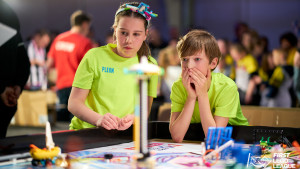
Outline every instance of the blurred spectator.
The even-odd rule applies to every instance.
[[[46,53],[48,53],[50,49],[51,45],[56,37],[60,34],[60,32],[56,30],[52,30],[48,33],[50,33],[50,41],[47,47],[46,48]]]
[[[71,22],[71,30],[63,33],[57,36],[51,45],[48,55],[47,65],[48,69],[54,65],[56,69],[57,73],[57,79],[56,83],[57,93],[59,100],[59,110],[57,116],[57,121],[71,121],[72,115],[67,109],[68,101],[72,86],[76,70],[81,60],[87,51],[92,48],[92,44],[89,38],[87,38],[90,28],[91,18],[86,14],[82,11],[75,11],[71,16],[70,20]]]
[[[16,14],[14,12],[3,0],[0,0],[0,30],[2,34],[7,36],[0,36],[0,82],[0,111],[1,115],[0,124],[0,138],[5,138],[7,130],[11,120],[15,114],[17,109],[17,105],[18,99],[28,78],[30,70],[30,66],[29,59],[26,52],[20,33],[20,28],[19,21]]]
[[[238,22],[235,26],[234,30],[235,34],[235,37],[234,42],[237,43],[242,43],[242,37],[243,33],[249,30],[249,28],[247,24],[247,23],[242,22]]]
[[[258,40],[255,40],[252,52],[253,56],[255,57],[257,61],[259,66],[261,66],[262,58],[264,54],[268,53],[268,39],[265,37],[260,37],[258,38],[256,39]]]
[[[163,95],[165,103],[166,102],[171,102],[170,98],[171,88],[174,82],[178,79],[181,74],[180,58],[178,57],[177,48],[176,50],[177,39],[172,39],[167,47],[163,49],[159,52],[158,61],[158,65],[164,68],[165,72],[164,76],[162,77],[160,89],[161,95]]]
[[[149,30],[149,45],[151,52],[151,56],[157,60],[158,60],[158,55],[161,49],[165,48],[166,46],[167,48],[168,43],[162,40],[161,36],[159,32],[156,28],[152,28],[150,29]]]
[[[274,71],[270,77],[268,81],[267,87],[264,91],[262,95],[267,96],[262,98],[261,104],[262,106],[271,107],[291,107],[292,105],[292,101],[291,96],[289,91],[292,86],[293,78],[292,80],[293,74],[293,67],[286,64],[286,59],[288,55],[286,50],[282,49],[273,49],[272,54],[273,62],[275,67]]]
[[[253,48],[253,44],[252,35],[250,31],[245,31],[242,35],[242,40],[241,44],[244,46],[248,53],[251,53]]]
[[[287,51],[288,53],[288,57],[287,55],[286,62],[287,60],[286,64],[289,65],[293,66],[294,58],[295,54],[297,50],[297,41],[298,41],[296,36],[291,32],[289,32],[282,34],[280,37],[280,44],[281,48]]]
[[[255,105],[259,103],[259,96],[255,95],[256,91],[253,91],[253,89],[249,88],[248,83],[249,85],[249,81],[258,70],[258,67],[257,62],[254,57],[250,54],[248,54],[247,50],[240,44],[234,44],[230,46],[230,54],[236,63],[236,75],[235,80],[239,91],[240,99],[241,104],[255,104]],[[249,98],[250,96],[248,95],[251,95],[253,99],[252,98],[253,103],[246,102],[245,98]],[[245,95],[247,94],[248,96]]]
[[[262,87],[261,91],[263,91],[266,86],[264,86],[268,84],[268,82],[271,78],[274,71],[275,67],[273,60],[273,56],[271,52],[268,53],[264,55],[263,56],[261,66],[259,70],[259,76],[261,77],[262,81],[262,83],[266,84]]]
[[[259,38],[262,44],[263,47],[264,45],[264,53],[266,53],[266,54],[270,52],[269,49],[269,41],[267,37],[265,36],[260,36],[260,38]]]
[[[219,63],[217,67],[214,71],[215,72],[220,72],[224,74],[234,80],[235,78],[235,72],[234,61],[232,57],[230,56],[229,51],[229,42],[227,40],[223,39],[218,39],[217,42],[221,52],[222,56],[220,59]]]
[[[48,45],[50,41],[50,35],[48,31],[44,29],[43,29],[36,31],[30,42],[28,46],[27,52],[30,60],[31,65],[30,70],[30,75],[26,85],[26,88],[30,90],[39,90],[41,89],[46,90],[47,88],[47,80],[46,63],[45,65],[46,57],[46,51],[45,49]]]
[[[158,63],[159,65],[165,69],[167,69],[168,66],[180,66],[180,58],[178,56],[176,48],[177,42],[179,40],[175,39],[171,39],[173,40],[170,40],[169,45],[165,48],[164,48],[159,52]]]
[[[256,86],[261,94],[260,105],[263,105],[265,101],[266,100],[268,99],[267,95],[268,95],[267,91],[269,90],[265,89],[269,87],[269,82],[272,77],[275,67],[273,60],[273,58],[272,53],[265,53],[262,58],[261,67],[259,68],[258,75],[255,75],[250,79],[249,84],[249,93],[253,93],[253,89],[254,91]],[[246,100],[246,102],[251,102],[252,98],[252,96],[251,95],[247,95]]]
[[[294,86],[298,100],[298,107],[300,104],[300,50],[298,50],[295,55],[294,60]]]
[[[253,50],[255,42],[258,40],[259,36],[255,30],[249,29],[249,30],[244,32],[242,35],[242,43],[241,43],[246,49],[248,53],[253,54]]]

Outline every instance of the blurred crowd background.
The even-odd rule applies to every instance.
[[[159,106],[170,101],[170,92],[172,84],[181,75],[180,60],[177,55],[176,46],[178,39],[192,29],[203,29],[208,31],[216,37],[223,56],[215,72],[220,72],[235,80],[239,89],[241,104],[272,107],[299,107],[295,85],[299,79],[295,70],[300,67],[297,52],[300,47],[300,0],[294,0],[212,0],[145,0],[144,2],[150,5],[152,11],[158,14],[158,18],[152,19],[152,25],[149,31],[148,42],[150,46],[152,55],[166,71],[159,84],[158,96],[154,101],[152,109],[151,119],[155,120]],[[40,54],[46,56],[52,41],[57,35],[70,29],[70,14],[79,9],[84,11],[92,17],[92,23],[88,36],[93,41],[93,48],[109,43],[113,43],[111,27],[113,23],[115,12],[120,4],[125,1],[113,0],[5,0],[16,13],[20,22],[20,32],[30,53],[30,42],[34,41],[41,49]],[[35,88],[26,88],[30,90],[50,90],[55,91],[55,69],[46,74],[45,83]]]

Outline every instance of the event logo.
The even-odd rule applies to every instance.
[[[251,153],[249,153],[247,165],[247,169],[249,165],[252,165],[257,168],[264,168],[268,166],[272,161],[272,159],[266,156],[259,156],[259,157],[251,155]]]
[[[251,153],[249,153],[247,165],[247,168],[249,165],[253,165],[254,167],[261,168],[265,168],[270,165],[271,161],[272,162],[272,166],[274,169],[278,168],[279,169],[296,168],[296,165],[292,163],[293,160],[290,161],[288,158],[290,153],[275,153],[273,154],[273,158],[270,158],[271,155],[263,156],[259,156],[259,157],[251,155]]]
[[[289,157],[290,153],[274,153],[273,156],[273,167],[274,169],[277,168],[296,168],[296,164],[293,164],[293,160],[289,159]]]

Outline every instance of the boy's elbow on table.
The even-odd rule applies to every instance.
[[[173,130],[173,132],[170,128],[170,133],[173,141],[177,143],[181,143],[183,140],[184,136],[182,136],[177,133],[175,133],[177,132]]]
[[[172,136],[172,140],[177,143],[181,143],[183,141],[183,137],[178,136],[174,137],[176,136]]]

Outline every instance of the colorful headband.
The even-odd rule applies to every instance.
[[[148,22],[151,20],[151,17],[157,17],[158,15],[154,13],[151,12],[153,11],[148,11],[148,10],[150,6],[142,2],[141,2],[138,7],[127,4],[126,3],[125,8],[122,8],[117,11],[115,15],[116,16],[121,12],[123,11],[130,10],[134,12],[138,12],[139,13],[143,16],[145,17]]]

